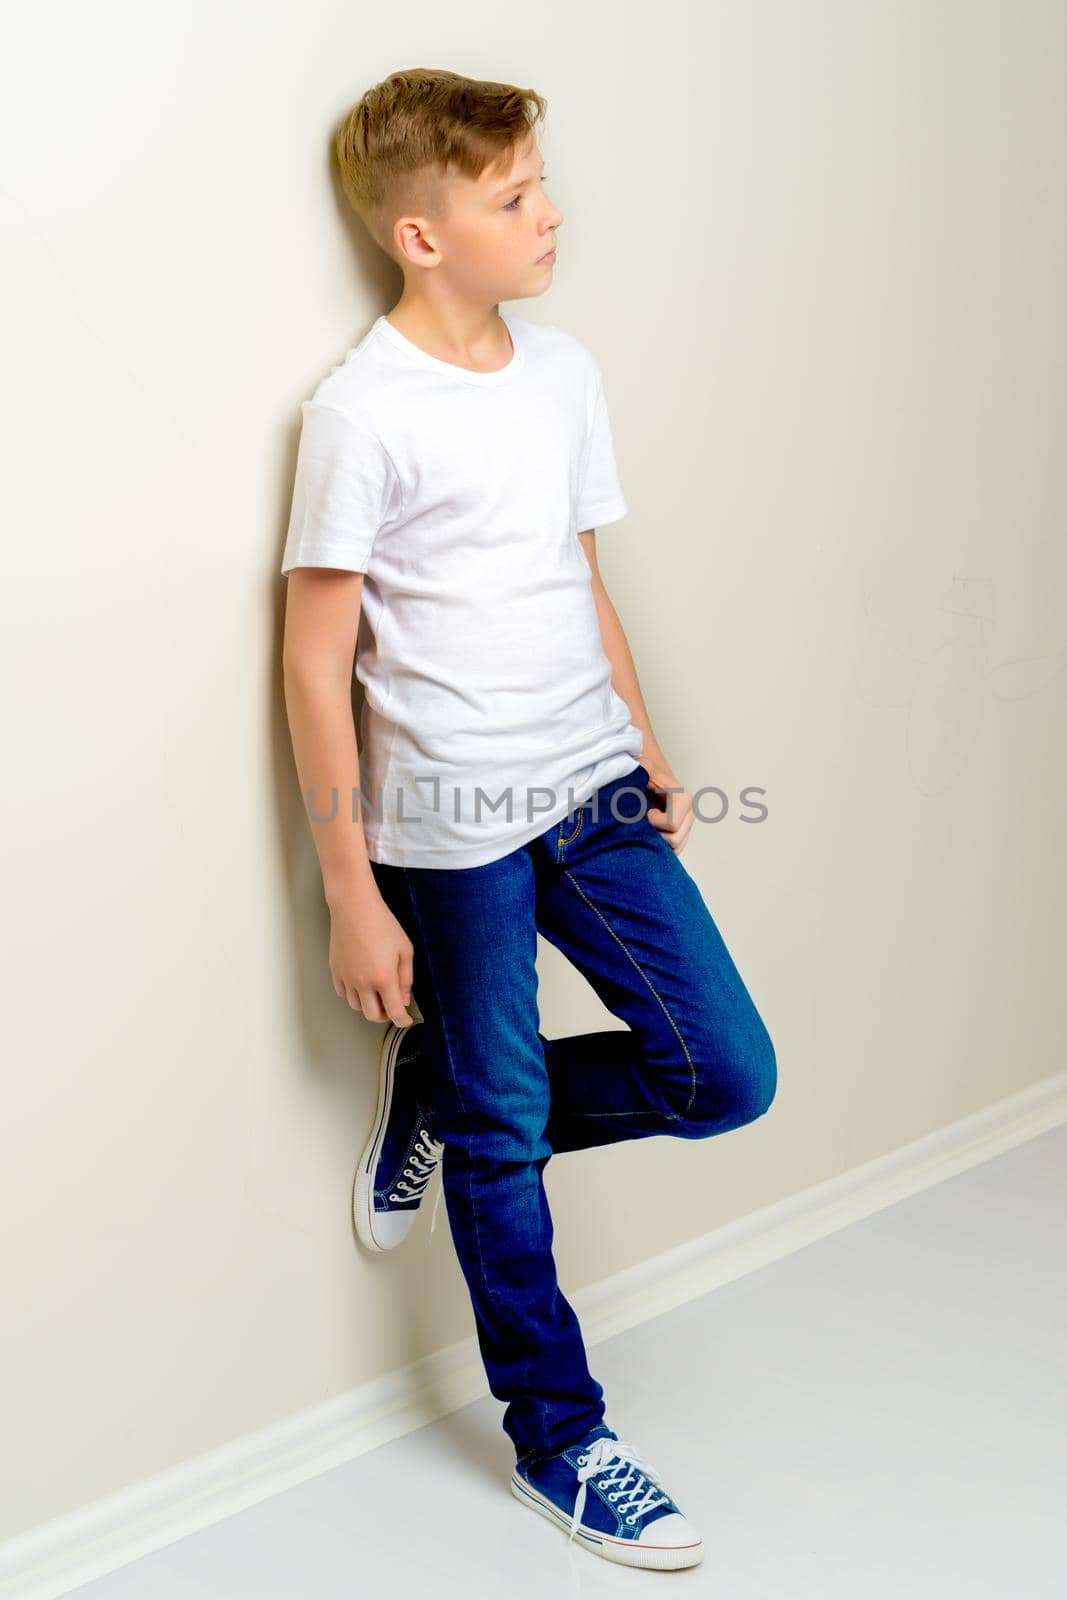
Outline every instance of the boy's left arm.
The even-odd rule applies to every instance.
[[[612,667],[612,686],[629,708],[631,720],[643,733],[643,747],[640,761],[649,773],[651,786],[665,796],[665,810],[660,803],[648,806],[648,820],[660,830],[676,852],[681,851],[693,825],[692,796],[674,774],[656,739],[642,694],[633,658],[620,620],[599,572],[595,542],[595,529],[590,529],[578,534],[590,570],[603,647]]]

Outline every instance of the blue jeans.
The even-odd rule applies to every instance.
[[[553,1225],[542,1179],[552,1154],[663,1134],[697,1140],[747,1124],[770,1108],[778,1078],[773,1044],[692,876],[644,813],[649,772],[641,765],[603,786],[584,806],[512,852],[485,865],[449,870],[371,864],[382,897],[413,943],[413,995],[426,1027],[420,1029],[434,1136],[443,1141],[442,1191],[456,1252],[471,1296],[477,1337],[491,1392],[507,1404],[502,1424],[524,1465],[561,1451],[606,1420],[602,1387],[591,1374],[577,1316],[559,1288],[552,1251]],[[623,1028],[549,1040],[540,1032],[536,960],[538,931],[576,965]]]

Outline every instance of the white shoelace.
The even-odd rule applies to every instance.
[[[613,1486],[607,1494],[609,1501],[622,1501],[617,1509],[626,1513],[626,1521],[631,1522],[656,1506],[669,1503],[669,1496],[661,1492],[656,1480],[658,1476],[651,1464],[643,1459],[637,1449],[626,1441],[600,1435],[578,1458],[577,1474],[579,1485],[568,1542],[574,1538],[584,1507],[587,1491],[587,1480],[603,1473],[603,1487]]]
[[[438,1165],[444,1147],[442,1142],[433,1139],[423,1124],[410,1156],[410,1164],[404,1168],[404,1175],[399,1179],[389,1198],[394,1199],[414,1198],[421,1199],[428,1183]],[[431,1234],[436,1224],[437,1211],[442,1191],[439,1187],[431,1220]]]

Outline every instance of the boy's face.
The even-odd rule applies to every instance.
[[[532,136],[505,170],[485,171],[475,180],[452,173],[441,179],[442,202],[437,217],[401,217],[397,224],[406,260],[442,274],[452,292],[474,303],[490,303],[540,294],[551,284],[554,261],[541,259],[555,246],[555,233],[564,218],[545,193],[541,176],[544,162]]]

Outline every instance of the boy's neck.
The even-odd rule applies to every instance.
[[[488,307],[445,307],[403,296],[386,315],[386,319],[402,334],[426,353],[440,360],[476,371],[494,371],[509,363],[514,353],[509,333],[496,305]]]

